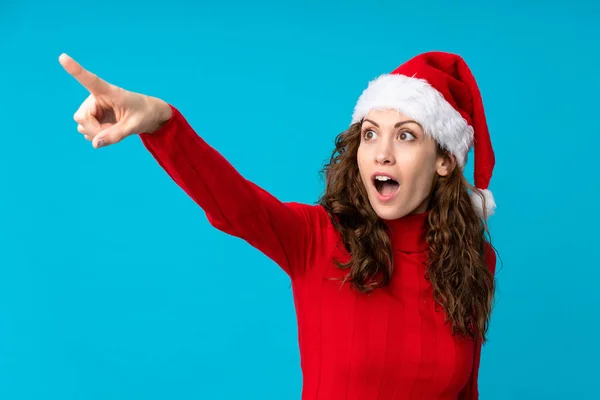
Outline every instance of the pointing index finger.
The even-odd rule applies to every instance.
[[[109,88],[109,84],[94,74],[84,68],[72,58],[64,53],[59,56],[59,62],[67,72],[71,75],[92,94],[98,94],[106,92]]]

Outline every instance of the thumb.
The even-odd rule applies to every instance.
[[[119,122],[99,132],[94,138],[92,142],[93,147],[97,148],[106,146],[117,143],[124,139],[128,134],[127,130],[125,126],[122,122]]]

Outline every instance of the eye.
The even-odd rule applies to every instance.
[[[403,141],[411,141],[416,139],[415,135],[409,131],[402,131],[398,133],[398,138]]]
[[[363,131],[363,136],[365,140],[369,140],[375,137],[376,133],[374,130],[370,129],[365,129],[367,130]]]

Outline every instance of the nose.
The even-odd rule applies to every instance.
[[[378,164],[387,165],[391,165],[395,164],[395,160],[392,149],[392,145],[386,141],[381,141],[377,149],[375,157],[375,162]]]

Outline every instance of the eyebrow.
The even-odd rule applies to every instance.
[[[394,127],[396,128],[409,123],[413,123],[417,125],[422,128],[421,124],[413,120],[404,120],[406,121],[401,121],[396,123]],[[367,121],[379,128],[379,124],[369,119],[366,118],[362,121],[367,122]]]

